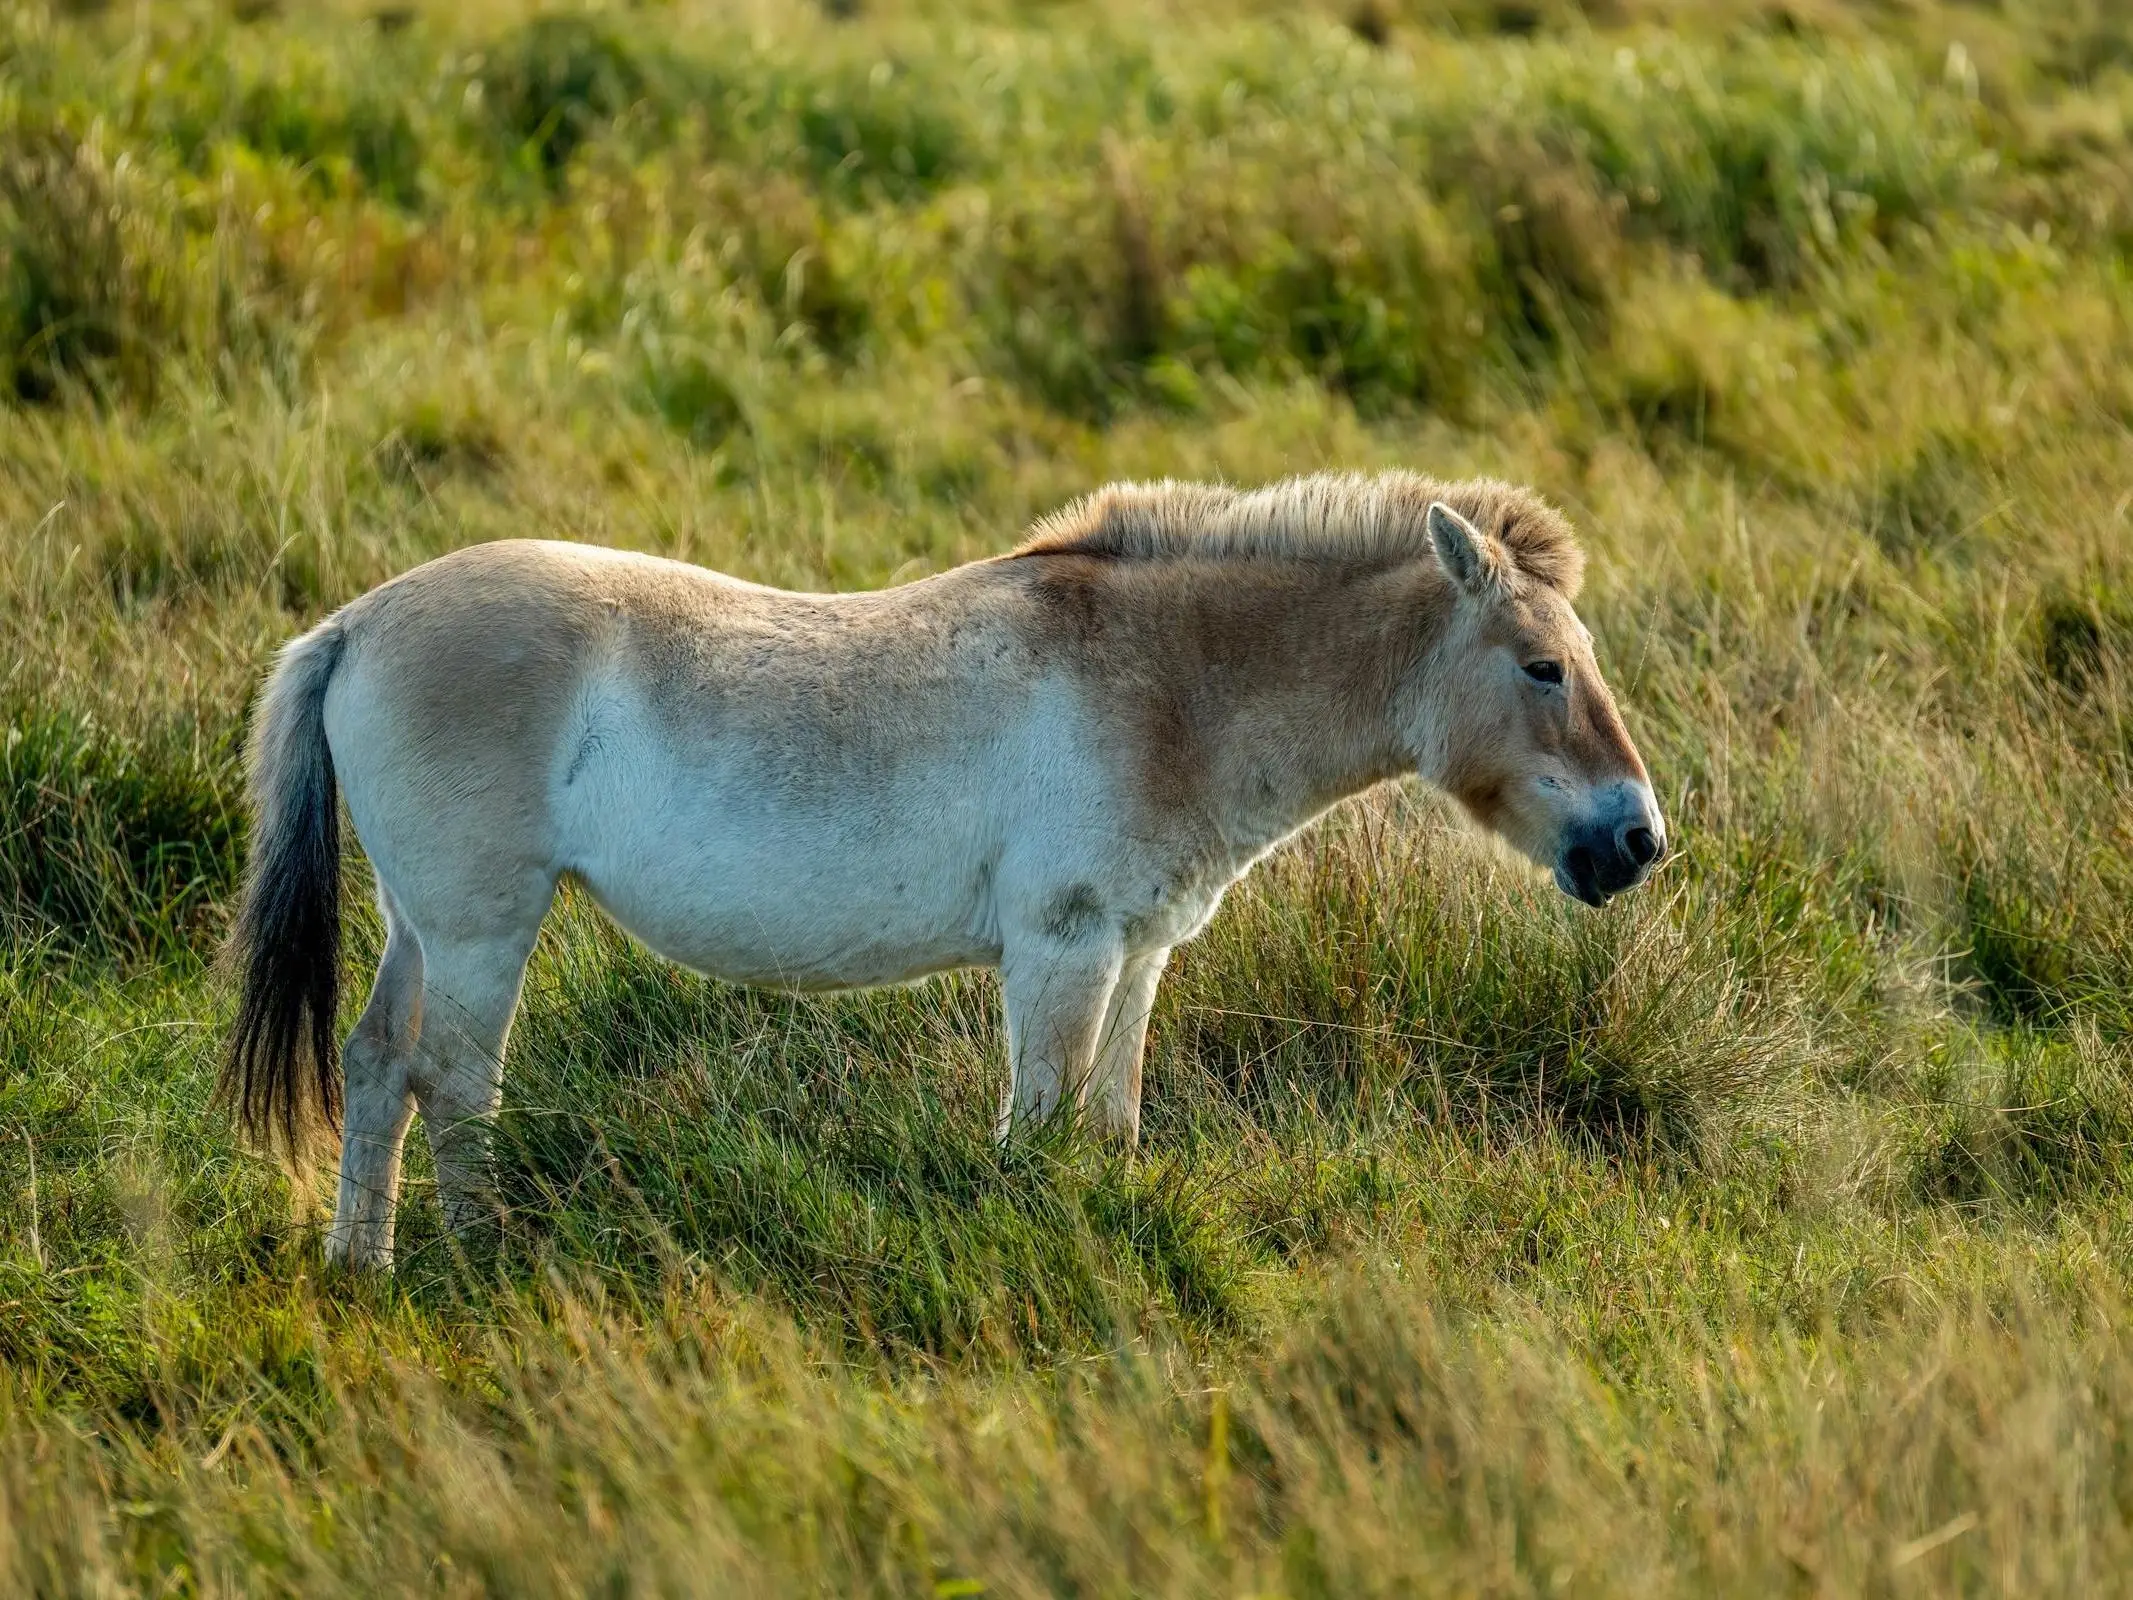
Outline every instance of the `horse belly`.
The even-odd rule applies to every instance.
[[[690,968],[731,981],[804,989],[858,987],[908,981],[948,968],[997,963],[999,942],[991,930],[989,854],[967,792],[958,800],[931,783],[926,794],[845,795],[835,804],[781,794],[740,774],[712,772],[618,789],[575,819],[571,869],[610,916],[657,952]]]
[[[807,852],[707,859],[701,876],[623,867],[579,874],[600,905],[627,930],[670,960],[725,980],[795,989],[852,988],[910,981],[950,968],[996,963],[999,950],[976,936],[958,897],[910,890],[907,879],[890,882],[814,872]]]

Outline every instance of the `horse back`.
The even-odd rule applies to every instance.
[[[1019,594],[978,565],[901,588],[859,594],[811,595],[764,588],[682,563],[567,543],[508,541],[471,547],[413,569],[343,610],[348,659],[327,699],[327,733],[359,817],[365,787],[391,788],[393,809],[477,805],[485,823],[558,848],[557,829],[647,787],[722,792],[727,803],[793,816],[894,798],[941,763],[966,769],[1000,738],[1045,671],[1015,613]]]

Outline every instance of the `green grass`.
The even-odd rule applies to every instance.
[[[2133,536],[2133,29],[2110,4],[1678,0],[1103,4],[352,8],[15,7],[0,20],[0,1587],[18,1593],[1747,1594],[2123,1590],[2133,1517]],[[1010,545],[1031,518],[1105,478],[1396,466],[1529,481],[1573,512],[1595,554],[1584,610],[1680,841],[1652,886],[1598,914],[1572,905],[1412,788],[1370,796],[1270,862],[1177,959],[1153,1020],[1144,1147],[1134,1161],[1065,1138],[993,1143],[1002,1047],[990,978],[809,999],[733,990],[667,968],[568,900],[536,952],[497,1145],[510,1223],[471,1251],[444,1237],[418,1152],[389,1283],[329,1274],[317,1238],[326,1174],[287,1175],[240,1147],[208,1101],[230,994],[213,963],[243,851],[238,752],[248,699],[275,644],[391,573],[470,540],[535,533],[659,551],[792,586],[895,582]]]

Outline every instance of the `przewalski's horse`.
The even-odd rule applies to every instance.
[[[1016,551],[884,592],[784,593],[666,560],[563,543],[495,542],[436,559],[358,599],[283,650],[258,710],[250,757],[255,832],[236,942],[245,985],[223,1089],[257,1137],[342,1120],[343,1147],[330,1253],[355,1263],[389,1263],[403,1136],[422,1111],[449,1222],[460,1228],[488,1209],[481,1162],[524,968],[560,878],[574,876],[619,924],[671,959],[730,980],[802,988],[879,985],[967,965],[999,969],[1011,1062],[1002,1128],[1070,1104],[1127,1141],[1137,1134],[1144,1029],[1169,950],[1205,925],[1227,888],[1272,847],[1346,795],[1418,771],[1593,905],[1642,880],[1665,847],[1654,795],[1571,606],[1583,562],[1566,522],[1531,493],[1491,480],[1450,484],[1391,474],[1307,477],[1250,493],[1193,484],[1112,485],[1049,519]],[[373,991],[345,1049],[345,1097],[334,1051],[340,886],[337,789],[374,869],[387,937]]]

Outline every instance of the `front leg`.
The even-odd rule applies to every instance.
[[[1014,942],[1003,954],[1001,972],[1011,1076],[999,1123],[999,1134],[1052,1117],[1069,1099],[1078,1104],[1084,1098],[1109,1002],[1119,980],[1124,951],[1116,934],[1091,928],[1066,936],[1048,930]]]
[[[1125,961],[1102,1024],[1089,1094],[1091,1121],[1098,1132],[1117,1139],[1130,1149],[1137,1141],[1142,1089],[1142,1068],[1145,1039],[1153,1003],[1169,953],[1168,948],[1133,953]]]

